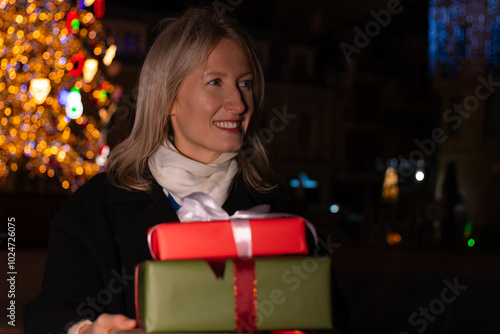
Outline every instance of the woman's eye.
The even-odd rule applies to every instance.
[[[253,87],[253,81],[251,80],[244,80],[246,81],[242,81],[240,84],[241,87],[252,89]]]
[[[217,86],[221,84],[221,80],[219,79],[214,79],[208,82],[209,85],[215,85]]]

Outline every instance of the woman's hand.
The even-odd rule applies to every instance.
[[[137,323],[136,320],[128,318],[123,315],[102,314],[91,324],[82,326],[77,334],[106,334],[110,333],[114,329],[131,329],[135,327]]]

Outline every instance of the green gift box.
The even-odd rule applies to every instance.
[[[291,256],[291,257],[259,257],[245,260],[235,259],[226,260],[222,271],[217,275],[210,264],[202,260],[146,261],[138,265],[136,271],[136,305],[137,317],[141,326],[148,332],[195,332],[224,331],[333,329],[330,284],[331,270],[329,257],[318,257]],[[240,266],[241,261],[251,262],[251,269]],[[254,310],[249,313],[242,313],[246,307]],[[249,281],[247,274],[250,270],[253,276]],[[250,297],[242,302],[236,298]]]

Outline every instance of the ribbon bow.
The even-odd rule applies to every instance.
[[[184,223],[195,222],[203,222],[223,220],[230,220],[232,224],[233,234],[239,257],[251,257],[252,253],[251,228],[250,229],[249,219],[288,218],[286,217],[295,218],[299,216],[285,213],[270,213],[270,205],[266,204],[255,206],[247,210],[241,210],[237,211],[232,215],[230,215],[208,195],[200,192],[196,192],[188,196],[183,199],[183,204],[177,212],[180,221]],[[313,236],[315,244],[318,245],[318,239],[316,231],[313,225],[308,221],[304,219],[307,226],[310,230]]]

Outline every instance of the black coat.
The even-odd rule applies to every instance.
[[[100,313],[122,314],[135,319],[134,292],[134,269],[137,264],[151,258],[147,243],[147,229],[159,223],[178,221],[178,217],[171,206],[160,185],[154,182],[152,192],[133,192],[111,186],[105,174],[98,174],[77,190],[54,219],[52,223],[48,254],[41,293],[24,308],[24,327],[27,334],[66,333],[68,328],[84,318],[95,320]],[[290,202],[287,192],[281,188],[268,194],[262,194],[251,191],[237,178],[228,198],[223,207],[231,215],[237,210],[246,209],[259,204],[270,204],[273,212],[290,212]]]

